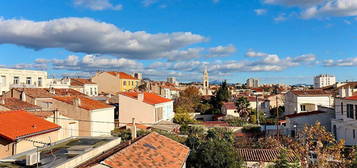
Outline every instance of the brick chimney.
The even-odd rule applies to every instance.
[[[139,93],[137,97],[137,98],[139,101],[143,101],[144,99],[144,93]]]
[[[132,140],[136,139],[137,137],[137,130],[135,120],[135,118],[132,118],[132,123],[131,134]]]
[[[50,93],[52,94],[56,94],[55,91],[55,90],[52,86],[49,90]]]

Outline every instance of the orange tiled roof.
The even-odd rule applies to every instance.
[[[238,149],[238,154],[243,160],[244,161],[263,162],[274,162],[280,156],[280,152],[279,150],[271,149]],[[295,160],[293,154],[289,153],[288,155],[288,159],[291,163],[292,162]]]
[[[237,109],[236,104],[233,102],[224,102],[223,105],[226,109]]]
[[[80,106],[78,107],[88,110],[93,110],[107,108],[114,107],[112,106],[104,103],[100,101],[99,101],[84,97],[85,96],[54,96],[53,98],[60,101],[73,105],[74,100],[75,98],[79,98],[80,100]]]
[[[71,85],[74,86],[84,86],[86,84],[96,84],[92,82],[88,79],[80,78],[71,78]]]
[[[50,93],[50,89],[46,88],[16,88],[15,90],[19,91],[20,92],[24,91],[28,97],[29,96],[35,98],[52,98],[52,97],[57,95],[58,96],[67,96],[65,95],[74,96],[82,96],[86,95],[84,94],[72,89],[54,89],[55,93],[55,94]]]
[[[135,142],[131,145],[125,148],[111,156],[103,161],[103,163],[113,168],[150,168],[182,168],[189,154],[189,148],[173,140],[159,134],[155,132],[153,132]]]
[[[13,141],[20,139],[38,135],[58,130],[60,127],[59,125],[52,123],[36,116],[28,112],[24,111],[0,111],[0,136],[6,139]]]
[[[353,96],[344,98],[346,100],[357,100],[357,95]]]
[[[147,92],[143,92],[144,96],[144,100],[142,100],[146,103],[154,105],[157,104],[173,101],[170,99],[168,99],[160,96],[156,94]],[[121,92],[123,93],[119,93],[121,94],[132,98],[137,99],[139,93],[137,92]]]
[[[0,105],[5,107],[11,110],[35,110],[40,109],[42,108],[36,105],[31,104],[27,102],[25,102],[15,98],[6,98],[4,99],[4,103],[3,105],[1,101],[0,104]]]
[[[138,79],[126,73],[122,72],[106,72],[114,76],[118,76],[119,74],[120,79],[125,79],[138,80]]]

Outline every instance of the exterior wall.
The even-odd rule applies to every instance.
[[[11,110],[1,105],[0,106],[0,111],[6,111]]]
[[[169,102],[158,104],[155,105],[155,108],[159,108],[162,107],[163,109],[163,120],[168,120],[172,121],[174,117],[173,106],[173,101]]]
[[[286,115],[291,114],[297,113],[314,111],[318,109],[318,106],[333,107],[334,102],[334,98],[329,96],[309,96],[311,97],[306,96],[304,97],[295,95],[290,92],[288,92],[285,97],[285,113]],[[301,106],[302,105],[307,105],[308,109],[307,107],[306,111],[302,111]]]
[[[16,143],[15,152],[15,154],[21,153],[32,149],[35,149],[34,145],[33,147],[33,142],[30,141],[33,141],[46,142],[50,143],[50,139],[52,143],[58,141],[58,131],[54,131],[49,133],[48,133],[32,137],[25,139],[31,140],[29,141],[25,140],[21,140]]]
[[[136,123],[156,123],[155,118],[155,106],[148,104],[132,98],[119,94],[119,120],[120,124],[123,123],[130,123],[132,122],[132,118],[135,118]]]
[[[336,119],[331,121],[332,132],[336,137],[338,140],[343,139],[345,140],[345,144],[348,145],[357,145],[357,101],[352,100],[336,99],[335,100],[335,111]],[[353,118],[348,118],[347,115],[347,104],[352,104],[353,106]],[[341,106],[341,103],[343,103],[343,106]],[[343,114],[342,111],[342,107],[343,109]]]
[[[9,91],[12,86],[18,86],[24,87],[22,86],[31,87],[48,87],[48,76],[46,71],[39,71],[27,70],[9,69],[5,69],[1,68],[0,71],[0,95],[1,95],[5,92]],[[31,77],[31,82],[30,84],[26,84],[26,79],[27,77]],[[14,85],[14,77],[18,77],[19,81],[18,80],[18,84]],[[42,78],[42,85],[39,85],[39,78]]]
[[[7,98],[16,98],[22,100],[21,97],[21,92],[17,90],[14,89],[10,90],[11,91],[5,93],[4,96]],[[27,95],[26,94],[25,102],[29,102],[28,103],[36,105],[36,99],[31,97]]]
[[[8,141],[1,138],[0,139],[0,159],[3,158],[5,158],[11,156],[13,152],[13,143],[11,143]]]
[[[103,72],[104,73],[98,73],[93,77],[91,78],[92,82],[96,83],[98,86],[99,92],[102,93],[100,92],[115,94],[119,92],[120,92],[120,79],[117,77],[107,73]]]
[[[79,136],[79,121],[66,117],[62,115],[57,115],[56,118],[57,118],[54,122],[54,117],[53,115],[51,116],[46,118],[47,121],[53,122],[58,125],[62,127],[61,128],[58,132],[58,140],[60,140],[68,138],[74,136]]]
[[[321,88],[327,86],[334,85],[336,82],[336,77],[331,75],[321,75],[314,77],[314,87],[317,88]]]
[[[93,122],[91,125],[92,136],[109,136],[111,135],[111,131],[114,130],[115,125],[114,122],[114,107],[112,108],[100,109],[91,111],[91,118],[94,120],[99,122]]]
[[[71,89],[73,89],[86,95],[91,97],[92,96],[98,96],[98,85],[94,84],[86,84],[83,86],[71,86]]]
[[[138,86],[139,86],[140,82],[139,84],[139,80],[125,79],[120,79],[120,90],[118,91],[122,92],[134,89]]]
[[[286,122],[287,134],[291,134],[289,133],[294,130],[295,131],[301,130],[303,129],[305,125],[314,125],[317,121],[321,123],[321,125],[325,127],[328,131],[331,131],[331,121],[334,117],[334,113],[332,112],[328,112],[324,113],[316,114],[301,116],[291,118],[287,118]],[[296,128],[294,128],[294,125],[296,125]]]

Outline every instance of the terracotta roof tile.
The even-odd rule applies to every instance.
[[[156,94],[147,92],[143,92],[144,96],[144,100],[142,100],[146,103],[154,105],[157,104],[173,101],[170,99],[168,99],[160,96]],[[138,94],[140,93],[137,92],[124,92],[120,93],[120,94],[136,99],[138,98]]]
[[[35,98],[51,98],[54,96],[64,96],[68,95],[73,96],[82,96],[86,95],[84,94],[72,89],[54,89],[54,94],[52,94],[48,88],[16,88],[14,89],[20,92],[24,91],[28,97],[29,96]]]
[[[4,101],[4,104],[2,104],[3,102],[0,102],[0,105],[5,107],[11,110],[23,110],[28,111],[41,109],[42,108],[36,105],[31,104],[27,102],[25,102],[15,98],[5,98]]]
[[[113,168],[180,168],[184,165],[189,154],[189,148],[173,140],[159,134],[155,132],[153,132],[135,142],[131,145],[125,148],[111,156],[103,161],[103,163]]]
[[[71,78],[71,85],[74,86],[84,86],[86,84],[96,84],[92,82],[88,79],[80,78]]]
[[[93,110],[107,108],[113,107],[113,106],[106,104],[100,101],[95,100],[82,96],[54,96],[53,98],[60,101],[73,105],[74,100],[77,98],[81,99],[80,100],[80,106],[78,107],[88,110]]]
[[[138,79],[126,73],[122,72],[106,72],[114,76],[119,76],[120,79],[125,79],[138,80]]]
[[[243,160],[244,161],[263,162],[274,162],[279,157],[280,153],[280,151],[279,150],[271,149],[238,149],[237,148],[238,154]],[[295,160],[293,155],[291,153],[289,154],[288,155],[288,159],[291,163],[292,162]]]
[[[224,102],[223,105],[226,109],[237,109],[237,108],[234,102]]]
[[[0,111],[0,136],[4,138],[9,140],[14,141],[18,139],[25,138],[37,135],[54,131],[60,129],[60,126],[58,125],[45,120],[30,113],[25,111]]]

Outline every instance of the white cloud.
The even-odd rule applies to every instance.
[[[348,58],[344,59],[332,60],[333,59],[324,60],[323,63],[324,66],[332,66],[330,67],[335,66],[346,67],[353,66],[357,66],[357,57],[353,57],[355,58]]]
[[[64,18],[45,21],[38,21],[11,19],[0,19],[0,44],[13,44],[37,50],[47,48],[63,48],[69,51],[76,52],[81,52],[89,54],[95,54],[110,55],[132,59],[151,59],[162,58],[169,55],[164,53],[172,52],[188,46],[192,44],[204,42],[208,39],[204,37],[190,32],[183,32],[163,33],[151,34],[144,31],[131,32],[126,30],[122,30],[114,25],[98,21],[88,18]]]
[[[260,15],[264,15],[268,12],[267,11],[266,9],[255,9],[254,12],[257,13],[255,14],[259,16]]]
[[[106,10],[122,10],[123,6],[120,4],[115,5],[110,2],[110,0],[74,0],[74,5],[87,8],[93,10],[97,11]]]
[[[274,21],[279,22],[281,22],[287,20],[287,17],[285,13],[283,13],[279,14],[276,18],[275,16]]]
[[[223,46],[221,45],[216,47],[210,48],[208,50],[208,55],[206,56],[211,57],[220,57],[227,56],[235,52],[236,52],[236,47],[234,45],[230,44],[231,45]]]
[[[145,7],[148,7],[158,2],[158,0],[143,0],[142,3]]]
[[[263,57],[269,55],[267,53],[259,52],[257,52],[251,49],[250,49],[246,52],[246,56],[249,57]]]

